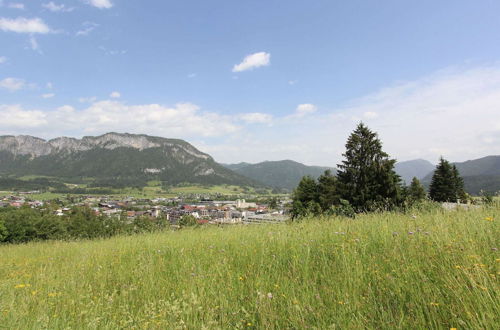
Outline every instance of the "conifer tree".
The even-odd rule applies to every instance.
[[[429,191],[429,195],[432,200],[440,202],[455,202],[459,199],[466,199],[463,180],[460,176],[458,170],[455,165],[452,166],[448,161],[441,157],[440,161],[435,170],[432,179]]]
[[[407,190],[407,196],[409,200],[410,203],[413,203],[421,201],[425,199],[426,197],[426,192],[423,186],[420,182],[416,177],[413,177],[413,178],[410,185]]]
[[[454,186],[455,191],[456,199],[462,201],[462,202],[466,200],[467,198],[464,187],[464,182],[462,177],[461,177],[457,168],[455,165],[452,165],[452,169]]]
[[[346,145],[346,152],[342,155],[346,158],[342,163],[338,165],[339,170],[337,175],[342,198],[346,200],[359,212],[381,209],[390,209],[402,203],[400,179],[394,170],[395,160],[389,158],[389,155],[382,150],[382,144],[376,133],[372,131],[361,122],[348,139]]]
[[[323,211],[328,211],[333,205],[339,205],[340,201],[340,197],[338,187],[338,181],[336,177],[332,174],[330,170],[326,170],[318,179],[318,201]]]
[[[308,176],[304,176],[299,183],[293,194],[292,211],[291,209],[292,218],[296,218],[307,215],[311,209],[315,214],[318,209],[317,205],[318,197],[318,187],[316,181],[312,177]]]

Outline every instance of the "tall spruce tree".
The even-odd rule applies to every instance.
[[[349,137],[346,144],[346,152],[342,155],[346,158],[342,163],[338,165],[339,170],[337,175],[342,198],[346,200],[359,212],[370,211],[380,209],[391,209],[398,205],[402,202],[400,178],[394,170],[394,165],[397,160],[390,159],[388,154],[382,150],[382,144],[376,133],[372,131],[361,122]]]
[[[440,161],[435,170],[430,184],[429,195],[432,200],[440,202],[455,202],[459,199],[466,199],[463,180],[460,176],[459,172],[455,165],[452,165],[441,156]]]
[[[410,185],[407,190],[407,197],[409,201],[411,204],[424,200],[426,197],[426,192],[423,186],[420,182],[416,177],[413,177],[413,178]]]

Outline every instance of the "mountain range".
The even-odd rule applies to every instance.
[[[257,183],[226,168],[214,161],[211,156],[200,151],[186,141],[141,135],[110,133],[95,137],[89,136],[80,139],[61,137],[47,141],[42,139],[30,136],[0,136],[0,175],[39,175],[63,178],[69,178],[74,180],[92,178],[98,182],[120,182],[126,185],[143,185],[150,180],[158,180],[171,184],[176,184],[184,182],[202,184],[258,185]]]
[[[483,190],[492,193],[500,192],[500,155],[493,155],[473,160],[469,160],[464,162],[459,162],[453,163],[457,168],[464,181],[465,190],[472,195],[478,195],[482,189]],[[425,186],[429,186],[431,181],[433,172],[429,172],[422,180],[422,182]]]
[[[237,173],[256,181],[264,185],[271,186],[277,188],[291,190],[297,186],[302,177],[308,175],[314,178],[317,178],[327,170],[331,170],[335,174],[335,168],[329,167],[313,166],[309,166],[290,160],[283,160],[281,161],[267,161],[255,164],[246,163],[230,164],[222,164],[227,168],[232,170]]]
[[[0,175],[3,179],[28,175],[45,176],[80,182],[86,182],[95,187],[143,186],[152,180],[158,180],[168,185],[183,183],[216,185],[221,184],[261,187],[272,187],[280,189],[293,190],[303,176],[308,175],[317,178],[327,170],[335,171],[334,167],[308,166],[291,160],[267,161],[255,164],[246,163],[230,164],[219,164],[209,155],[200,151],[186,141],[145,135],[113,133],[98,136],[87,136],[80,139],[64,137],[47,140],[25,135],[15,136],[0,136]],[[500,156],[490,156],[455,164],[464,180],[466,190],[472,194],[478,194],[481,189],[493,192],[500,190]],[[428,187],[435,166],[426,160],[418,159],[396,163],[395,170],[407,184],[416,176]]]

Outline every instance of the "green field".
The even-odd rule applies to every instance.
[[[220,227],[208,227],[96,241],[35,243],[16,246],[0,246],[0,328],[13,329],[62,328],[212,329],[225,328],[314,329],[500,329],[500,254],[500,209],[496,207],[482,210],[445,212],[435,208],[415,215],[389,213],[364,215],[352,220],[337,218],[306,220],[293,224]]]
[[[259,193],[253,187],[243,187],[227,185],[202,186],[200,185],[178,186],[170,187],[168,191],[162,190],[162,187],[157,185],[157,182],[151,181],[149,185],[141,189],[135,188],[111,189],[113,192],[112,196],[119,198],[130,196],[138,198],[146,198],[151,199],[159,197],[168,198],[176,197],[180,195],[197,194],[217,194],[229,196],[240,195],[249,195],[270,196],[272,195],[270,190],[265,190],[266,194]],[[26,195],[26,197],[35,200],[43,200],[64,199],[68,194],[55,193],[48,191],[43,193]],[[0,192],[3,195],[17,194],[16,192],[8,191]],[[84,189],[87,185],[81,184],[77,186]],[[74,196],[78,196],[78,194],[73,194]]]

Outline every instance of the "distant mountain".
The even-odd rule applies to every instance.
[[[435,169],[435,166],[427,160],[419,159],[414,160],[399,162],[395,164],[395,169],[396,173],[400,175],[402,180],[408,185],[410,184],[413,177],[417,177],[417,179],[421,180]]]
[[[62,137],[46,141],[42,139],[30,136],[0,136],[0,175],[40,175],[75,179],[94,178],[95,182],[114,183],[118,182],[135,185],[141,185],[150,180],[159,180],[171,184],[182,183],[253,185],[259,185],[254,181],[240,175],[216,163],[210,155],[201,152],[185,141],[144,135],[109,133],[97,137],[89,136],[79,139]]]
[[[500,155],[496,155],[492,156],[489,156],[474,160],[470,160],[463,162],[453,163],[457,168],[464,181],[466,191],[471,194],[478,195],[482,189],[483,190],[493,193],[500,191]],[[433,172],[431,172],[422,180],[425,186],[429,186],[432,178]]]
[[[234,164],[223,164],[223,165],[239,174],[268,186],[271,186],[276,188],[292,190],[297,186],[303,176],[308,175],[317,178],[327,170],[332,170],[333,174],[336,169],[329,167],[309,166],[290,160],[283,160],[281,161],[267,161],[255,164],[244,163]]]

